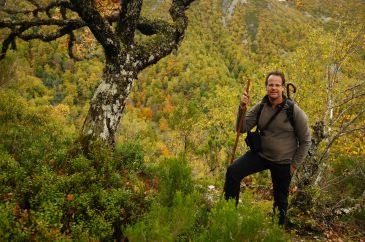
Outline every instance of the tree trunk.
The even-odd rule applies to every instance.
[[[301,209],[305,210],[313,205],[313,198],[311,190],[316,179],[318,175],[319,169],[322,165],[320,160],[318,158],[318,147],[325,137],[324,131],[325,127],[323,120],[315,123],[312,127],[313,129],[313,133],[311,142],[311,146],[308,152],[308,155],[302,165],[300,170],[297,175],[296,184],[295,184],[298,188],[297,192],[292,200],[292,205],[293,205]]]
[[[124,60],[115,60],[113,61],[108,61],[104,70],[102,81],[96,89],[93,97],[90,103],[90,108],[87,116],[84,122],[81,134],[81,140],[84,151],[88,151],[91,144],[97,140],[100,140],[107,144],[108,147],[113,149],[115,144],[115,135],[118,128],[121,115],[123,111],[133,83],[133,81],[137,79],[137,70],[132,68],[133,65],[129,66],[124,65]]]

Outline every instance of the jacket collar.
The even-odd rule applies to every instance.
[[[284,109],[288,107],[287,100],[287,98],[284,94],[283,96],[283,102],[277,105],[278,108],[284,108]],[[269,99],[268,95],[265,95],[262,100],[261,102],[268,105],[271,105],[271,103]]]

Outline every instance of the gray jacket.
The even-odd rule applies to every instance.
[[[259,155],[264,158],[273,162],[283,164],[288,164],[292,163],[299,166],[306,156],[311,143],[310,131],[308,125],[308,119],[305,113],[294,103],[294,115],[295,131],[290,123],[286,110],[289,106],[284,102],[280,105],[284,105],[283,109],[280,112],[270,124],[268,128],[264,130],[264,136],[261,137],[262,148],[262,152],[259,152]],[[259,103],[246,113],[241,132],[242,133],[252,129],[257,125],[257,114],[261,105]],[[275,113],[277,109],[274,110],[269,102],[265,102],[258,122],[259,129],[263,127]],[[238,125],[238,117],[237,118],[237,127]],[[280,108],[278,104],[276,108]],[[238,116],[240,112],[240,111],[239,109]]]

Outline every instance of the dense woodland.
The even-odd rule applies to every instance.
[[[17,38],[10,45],[0,64],[0,239],[6,241],[236,241],[364,241],[365,235],[365,65],[365,1],[358,0],[195,0],[186,11],[188,26],[182,40],[172,53],[139,72],[126,102],[112,148],[97,141],[86,151],[78,140],[90,107],[90,102],[102,77],[106,59],[103,48],[87,27],[75,30],[71,57],[69,51],[69,35],[50,42],[38,40],[27,41]],[[248,79],[253,82],[250,92],[251,106],[265,95],[264,77],[270,70],[283,70],[288,81],[296,84],[297,92],[292,98],[307,113],[312,131],[312,146],[309,155],[294,177],[291,190],[289,216],[294,226],[286,230],[277,226],[271,216],[272,206],[270,173],[264,172],[247,178],[242,182],[241,201],[236,209],[234,203],[224,201],[222,194],[225,171],[230,159],[236,135],[234,129],[238,102]],[[15,20],[23,9],[34,9],[36,5],[57,2],[44,0],[30,1],[0,1],[0,39],[2,51],[11,30],[3,22]],[[172,22],[168,10],[172,2],[163,0],[144,0],[141,15]],[[119,1],[99,0],[96,5],[105,16],[119,8]],[[37,34],[55,31],[52,26],[32,28]],[[242,136],[236,154],[243,154],[247,149]],[[56,7],[51,14],[55,19],[61,15]],[[136,40],[143,41],[146,36],[137,33]]]

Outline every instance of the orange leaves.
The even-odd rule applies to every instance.
[[[101,13],[105,15],[109,15],[115,11],[119,11],[120,6],[119,2],[121,1],[119,0],[98,0],[96,1],[97,7],[101,12]]]
[[[169,157],[171,154],[168,148],[165,143],[161,142],[157,142],[156,146],[159,150],[159,151],[163,157]]]
[[[167,120],[163,117],[159,120],[159,127],[161,132],[167,131],[168,127],[169,127],[168,124]]]
[[[153,116],[153,113],[151,109],[152,108],[146,107],[142,109],[142,113],[143,117],[144,117],[149,120],[151,120]]]
[[[172,97],[169,95],[166,96],[166,102],[165,100],[164,105],[162,109],[162,112],[168,116],[169,115],[175,110],[175,108],[172,103]],[[161,118],[164,120],[160,120],[160,127],[161,131],[164,131],[168,128],[168,124],[166,119],[165,118]]]
[[[172,112],[174,109],[173,104],[172,106],[171,102],[167,101],[164,106],[163,108],[163,112],[168,114]]]
[[[96,2],[98,5],[102,5],[115,4],[120,2],[120,0],[96,0]]]
[[[66,199],[68,201],[73,201],[74,200],[74,196],[71,194],[67,194]]]
[[[16,218],[20,220],[19,221],[22,223],[26,223],[25,222],[29,221],[30,214],[29,213],[28,209],[25,209],[21,208],[20,204],[18,203],[16,203],[15,207],[13,209],[13,213]]]
[[[21,209],[19,203],[17,203],[13,210],[13,214],[17,217],[21,216],[20,215],[20,211]]]

